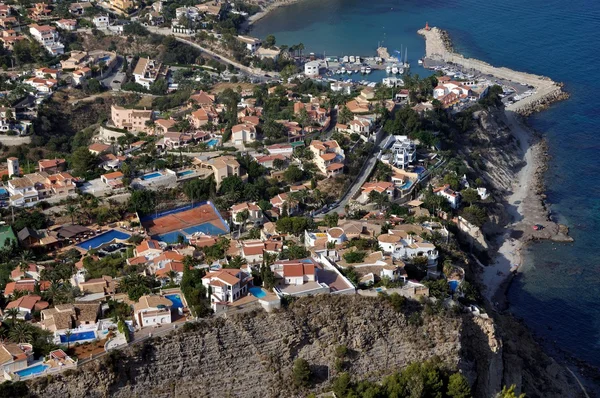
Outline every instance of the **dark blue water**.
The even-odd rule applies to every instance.
[[[401,44],[408,46],[409,60],[414,67],[424,52],[424,42],[415,32],[426,23],[448,30],[458,52],[497,65],[548,76],[563,83],[572,97],[530,118],[531,125],[548,137],[552,158],[547,176],[548,198],[558,219],[570,227],[576,243],[560,245],[546,242],[531,246],[525,253],[524,273],[511,287],[509,294],[512,311],[523,318],[538,333],[562,348],[596,365],[600,365],[600,216],[600,109],[598,102],[600,83],[598,76],[600,33],[600,2],[588,0],[559,1],[555,0],[507,0],[492,2],[482,0],[412,1],[305,0],[301,3],[277,10],[259,22],[252,33],[257,36],[275,35],[279,43],[288,44],[304,43],[307,51],[337,55],[373,55],[380,40],[391,50],[399,49]],[[413,73],[419,73],[419,68],[413,68]]]

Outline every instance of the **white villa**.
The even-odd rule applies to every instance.
[[[172,301],[164,297],[156,295],[146,295],[141,297],[134,305],[134,313],[135,319],[139,327],[144,327],[165,324],[169,324],[172,322],[171,313]]]
[[[393,165],[401,169],[404,169],[408,166],[416,161],[416,147],[415,143],[406,136],[394,136],[395,141],[391,148],[392,153],[393,157],[392,161]]]

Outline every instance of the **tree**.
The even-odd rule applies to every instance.
[[[11,320],[11,322],[14,326],[17,317],[19,314],[19,309],[17,308],[11,308],[6,310],[5,311],[5,317],[9,317]]]
[[[304,174],[302,170],[297,166],[295,165],[291,165],[284,173],[284,180],[290,184],[292,184],[302,180],[304,178]]]
[[[335,213],[327,214],[324,216],[324,220],[326,224],[329,228],[332,228],[337,226],[339,220],[339,216],[338,214],[334,212]]]
[[[31,342],[33,338],[33,332],[31,324],[23,322],[20,322],[13,325],[12,326],[9,332],[9,336],[12,341],[18,343],[24,343]]]
[[[339,113],[338,118],[338,122],[342,124],[346,124],[350,122],[354,117],[354,115],[345,105]]]
[[[277,158],[273,160],[273,167],[278,170],[283,170],[281,169],[285,168],[286,164],[285,160]]]
[[[472,397],[471,389],[469,383],[463,375],[459,373],[454,373],[449,378],[447,395],[452,398],[468,398]]]
[[[71,165],[74,171],[75,176],[79,176],[88,178],[90,176],[95,176],[98,172],[98,157],[91,153],[87,147],[80,147],[75,150],[71,156]]]
[[[71,219],[71,224],[74,224],[74,218],[79,214],[79,210],[76,206],[72,205],[67,205],[65,208],[65,212]]]
[[[292,373],[293,380],[294,384],[298,387],[308,387],[310,383],[311,376],[311,372],[310,367],[307,361],[302,358],[297,358],[294,362]]]
[[[71,330],[67,330],[64,334],[67,341],[67,350],[69,350],[70,346],[70,339],[72,335],[72,334]]]
[[[462,200],[468,203],[470,204],[468,205],[473,205],[473,203],[478,201],[479,200],[479,196],[476,190],[471,188],[470,188],[463,190],[461,193]]]
[[[169,279],[171,284],[175,283],[175,280],[177,276],[177,272],[173,270],[170,270],[166,275]]]
[[[503,388],[501,392],[497,394],[496,398],[526,398],[526,395],[523,393],[517,396],[515,392],[516,387],[515,385],[511,385],[508,389],[505,385]]]
[[[274,35],[268,35],[263,42],[266,48],[270,48],[274,47],[276,43],[276,39]]]
[[[146,190],[134,190],[129,198],[128,205],[129,211],[134,212],[138,212],[143,215],[150,214],[155,210],[156,204],[156,194],[154,191]]]

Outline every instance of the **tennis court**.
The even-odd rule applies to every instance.
[[[180,235],[186,238],[196,233],[202,233],[208,235],[216,236],[229,233],[229,227],[212,203],[208,202],[203,202],[192,206],[188,206],[159,213],[153,216],[148,216],[141,219],[142,226],[148,230],[149,235],[158,240],[169,243],[175,243]]]

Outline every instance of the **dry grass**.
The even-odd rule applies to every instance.
[[[219,82],[221,83],[217,83],[212,89],[211,92],[215,94],[219,94],[228,88],[234,89],[232,90],[236,91],[238,86],[242,88],[243,89],[252,89],[253,85],[249,83],[237,83]]]

